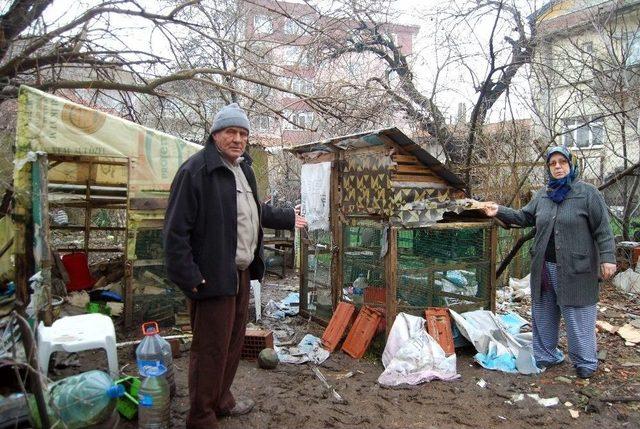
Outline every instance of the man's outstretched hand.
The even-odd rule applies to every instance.
[[[296,205],[294,209],[295,213],[295,228],[300,229],[306,227],[308,223],[305,217],[301,216],[301,205],[299,204],[297,205]]]

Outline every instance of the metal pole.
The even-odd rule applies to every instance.
[[[39,366],[36,356],[37,348],[33,337],[33,333],[26,319],[14,310],[12,314],[18,322],[20,327],[23,344],[28,362],[28,371],[30,371],[32,376],[29,381],[30,388],[34,395],[38,411],[43,429],[49,429],[51,428],[44,395],[44,388],[40,374]]]

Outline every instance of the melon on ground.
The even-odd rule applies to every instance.
[[[277,354],[274,349],[270,348],[265,348],[259,353],[258,358],[258,367],[265,369],[274,369],[278,365],[279,361]]]

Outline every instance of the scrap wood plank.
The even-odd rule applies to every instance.
[[[415,156],[411,155],[407,155],[393,154],[392,156],[391,154],[392,161],[393,161],[400,164],[400,163],[405,164],[419,164],[418,160]]]
[[[426,174],[430,174],[435,176],[435,174],[427,167],[423,165],[396,164],[390,168],[398,173]]]
[[[447,182],[440,178],[435,176],[429,175],[404,174],[394,174],[392,173],[390,177],[391,181],[417,182],[433,183],[433,184],[438,186],[447,185]]]

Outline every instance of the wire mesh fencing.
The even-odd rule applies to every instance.
[[[301,286],[300,307],[312,313],[321,318],[329,319],[332,312],[332,305],[331,268],[332,264],[331,243],[331,236],[330,232],[316,230],[308,233],[307,237],[303,238],[302,245],[306,247],[304,252],[306,269],[303,268],[304,271]]]
[[[490,226],[462,226],[454,228],[421,228],[398,231],[398,245],[397,310],[410,313],[423,315],[423,310],[428,307],[448,307],[456,309],[489,308],[491,303],[491,267]]]
[[[343,231],[344,236],[343,241],[344,250],[343,257],[343,279],[344,283],[343,298],[358,305],[363,304],[378,306],[385,304],[386,289],[385,272],[382,252],[383,227],[372,222],[354,226],[344,226]]]
[[[533,240],[531,239],[524,243],[513,257],[504,272],[500,277],[498,286],[502,286],[508,283],[509,277],[522,278],[530,273],[531,265],[531,257],[530,250]],[[498,230],[497,255],[497,267],[503,262],[509,253],[514,247],[520,238],[524,236],[530,232],[531,228],[519,229],[521,228],[505,229],[501,228]]]

